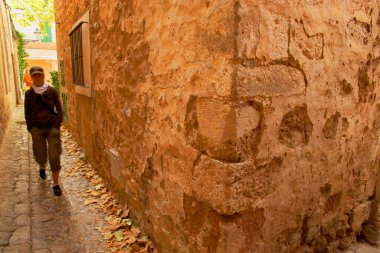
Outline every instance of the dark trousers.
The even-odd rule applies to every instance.
[[[60,160],[60,156],[62,152],[61,140],[60,135],[60,130],[56,128],[42,129],[33,127],[30,132],[31,132],[33,144],[33,154],[35,159],[39,166],[45,168],[47,162],[47,158],[49,158],[50,167],[52,171],[60,171],[61,167]]]

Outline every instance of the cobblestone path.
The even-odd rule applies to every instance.
[[[94,229],[94,222],[99,216],[93,207],[83,205],[83,201],[77,196],[86,184],[85,180],[80,181],[67,177],[61,176],[60,183],[63,187],[63,195],[59,197],[54,196],[51,187],[51,172],[47,170],[48,178],[44,181],[40,180],[38,174],[38,167],[33,159],[31,148],[31,138],[26,129],[22,108],[18,107],[11,121],[0,149],[0,253],[26,253],[31,252],[35,253],[86,252],[106,252],[106,245],[98,231]],[[71,159],[64,153],[62,158],[63,164],[63,171],[71,165]]]

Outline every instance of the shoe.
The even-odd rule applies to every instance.
[[[63,195],[62,194],[62,193],[61,189],[59,185],[54,185],[53,188],[54,195],[59,196]]]
[[[45,169],[42,169],[42,167],[39,171],[39,175],[42,180],[45,180],[46,178],[46,174]]]

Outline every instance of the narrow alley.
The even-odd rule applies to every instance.
[[[131,219],[124,219],[130,230],[123,230],[122,221],[112,214],[117,213],[120,217],[126,210],[118,207],[110,193],[106,191],[103,184],[98,184],[101,180],[84,160],[79,149],[74,142],[70,143],[67,132],[63,133],[64,147],[61,183],[63,187],[63,195],[59,197],[54,196],[51,187],[51,176],[49,172],[46,181],[39,179],[37,166],[32,157],[31,138],[26,129],[22,106],[18,106],[12,120],[11,120],[0,150],[0,195],[3,199],[0,203],[0,253],[23,253],[97,252],[149,252],[149,246],[145,237],[138,238],[139,230],[131,225]],[[85,174],[93,176],[87,180]],[[100,199],[107,199],[101,204]],[[98,209],[105,206],[105,211]],[[88,171],[82,171],[85,166]],[[138,247],[136,240],[142,247]],[[112,245],[112,239],[116,242]],[[68,148],[72,149],[71,153]]]
[[[138,0],[129,1],[0,0],[0,197],[0,252],[43,253],[77,252],[154,253],[380,253],[380,0],[350,0],[346,1],[296,0],[279,1],[257,0],[156,1]],[[45,179],[46,138],[49,144],[49,163]]]

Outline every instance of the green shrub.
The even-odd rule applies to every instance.
[[[50,71],[51,79],[51,83],[58,93],[59,94],[60,94],[60,90],[58,78],[58,71],[54,70],[51,73]]]
[[[25,44],[24,36],[21,32],[17,31],[16,30],[16,34],[18,39],[17,53],[19,68],[19,72],[20,84],[24,83],[23,82],[23,78],[25,69],[28,67],[28,64],[25,58],[29,56],[25,49]]]

